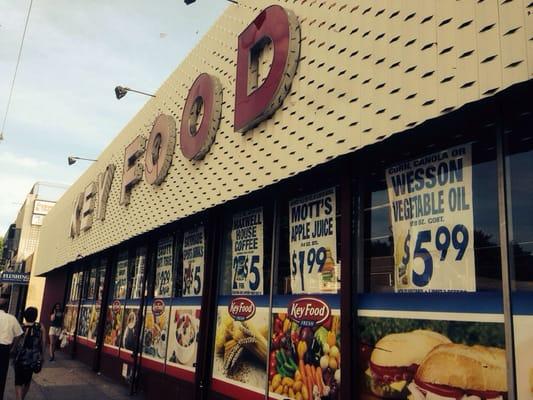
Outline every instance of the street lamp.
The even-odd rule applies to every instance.
[[[69,166],[75,164],[77,160],[82,160],[94,162],[98,160],[86,158],[73,156],[68,156],[68,164]]]
[[[134,92],[140,94],[152,97],[156,97],[155,95],[140,91],[129,88],[128,87],[116,86],[115,89],[115,94],[117,99],[120,99],[126,95],[128,91]]]

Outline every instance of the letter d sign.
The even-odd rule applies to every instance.
[[[245,132],[273,114],[282,103],[288,93],[297,68],[300,49],[300,29],[297,18],[293,12],[277,5],[273,5],[263,10],[247,28],[239,35],[238,44],[234,124],[234,129],[239,132]],[[270,70],[264,81],[256,88],[258,84],[259,55],[268,45],[272,46],[272,61]]]

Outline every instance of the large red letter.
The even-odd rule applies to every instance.
[[[300,30],[297,18],[293,12],[277,5],[273,5],[263,10],[249,26],[239,35],[238,42],[237,68],[234,121],[234,129],[239,132],[245,132],[273,114],[282,103],[288,93],[297,68],[300,49]],[[265,80],[258,88],[254,89],[258,76],[251,76],[252,65],[264,47],[271,43],[273,48],[273,57],[271,67]]]
[[[138,158],[145,152],[146,139],[139,134],[126,148],[125,151],[121,193],[120,200],[120,205],[127,205],[130,201],[130,194],[133,187],[142,178],[143,166],[137,162]]]
[[[213,142],[219,126],[222,107],[222,86],[217,78],[206,73],[202,73],[196,79],[189,91],[188,96],[183,111],[180,129],[180,147],[183,154],[189,159],[199,160],[203,158],[208,151]]]
[[[152,185],[160,185],[164,180],[169,170],[174,152],[176,139],[176,126],[174,118],[171,116],[160,114],[156,119],[149,137],[146,150],[145,161],[145,178],[148,183]]]

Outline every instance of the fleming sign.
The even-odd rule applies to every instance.
[[[238,37],[237,61],[235,91],[234,131],[244,133],[272,115],[278,109],[289,92],[297,68],[300,52],[300,28],[297,18],[293,12],[277,5],[273,5],[263,10],[245,30]],[[120,200],[120,205],[129,205],[132,190],[143,177],[148,184],[155,186],[162,184],[169,170],[176,147],[177,125],[173,117],[162,114],[155,119],[148,139],[141,135],[137,136],[125,149]],[[219,127],[222,109],[223,89],[218,78],[206,73],[201,73],[191,86],[184,106],[179,131],[181,152],[188,160],[201,160],[209,151]],[[98,175],[97,181],[92,182],[76,197],[70,224],[70,237],[75,238],[82,232],[90,229],[95,218],[103,221],[116,166],[110,163],[104,172]],[[272,62],[267,75],[262,79],[259,75],[259,65],[261,57],[267,47],[272,49]],[[144,154],[144,164],[140,159]]]

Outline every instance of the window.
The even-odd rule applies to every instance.
[[[241,210],[235,209],[227,214],[224,220],[223,239],[220,262],[220,295],[261,295],[269,293],[271,260],[272,211],[263,207],[255,207]]]
[[[101,301],[103,297],[103,293],[106,275],[107,263],[107,258],[106,260],[105,258],[100,261],[100,265],[98,269],[97,279],[98,279],[96,295],[96,299],[97,301]]]
[[[199,225],[190,229],[184,231],[182,247],[182,274],[181,272],[182,281],[181,292],[183,297],[196,296],[201,296],[203,292],[204,273],[205,265],[205,230],[203,225]]]
[[[506,140],[508,155],[506,160],[507,166],[507,179],[508,191],[507,195],[510,213],[510,218],[508,222],[510,233],[510,249],[512,256],[511,263],[511,283],[514,291],[533,291],[533,213],[531,209],[533,194],[533,175],[530,170],[533,163],[533,136],[531,129],[533,118],[529,112],[520,116],[506,132]]]
[[[87,299],[90,300],[94,300],[96,295],[96,290],[97,280],[98,270],[96,266],[92,266],[90,269],[89,274],[89,279],[87,291]]]
[[[125,299],[127,294],[128,274],[128,251],[124,251],[119,254],[119,256],[116,267],[115,281],[114,285],[113,296],[114,299]]]
[[[336,294],[340,288],[340,208],[338,204],[338,188],[334,184],[311,191],[301,189],[299,193],[286,200],[281,208],[278,269],[277,278],[277,294],[301,294],[305,293],[326,294]]]
[[[136,248],[136,253],[133,267],[132,280],[132,286],[130,298],[133,299],[138,299],[142,297],[142,289],[146,266],[146,246]]]
[[[501,274],[499,248],[497,179],[495,140],[492,134],[470,143],[437,147],[432,144],[418,152],[402,152],[400,148],[394,154],[400,158],[369,156],[372,161],[364,164],[367,171],[362,184],[364,241],[364,290],[373,292],[447,290],[470,291],[501,290]],[[451,271],[455,265],[460,273],[443,275],[445,271]]]
[[[173,237],[168,237],[163,239],[159,240],[158,244],[156,260],[156,270],[154,296],[157,297],[172,297],[173,271]]]

